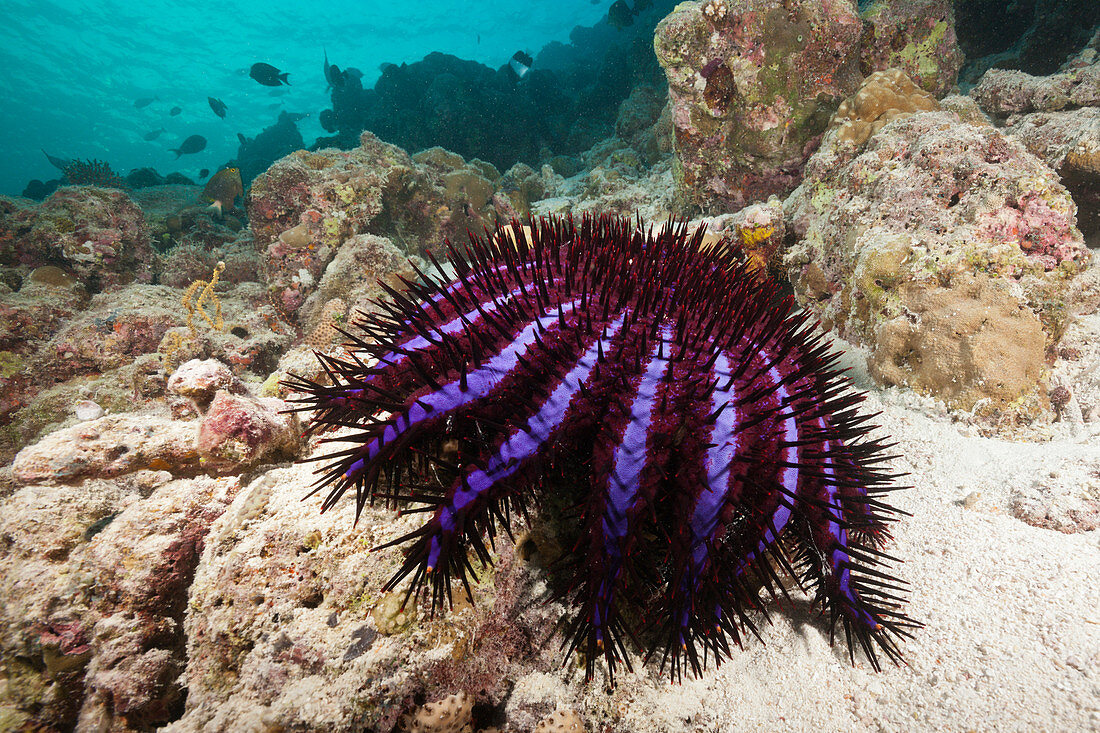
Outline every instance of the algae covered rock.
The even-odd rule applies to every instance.
[[[800,170],[840,100],[851,93],[859,82],[859,47],[863,27],[850,0],[713,0],[682,3],[657,26],[654,48],[668,78],[674,130],[679,203],[683,209],[731,211],[774,194],[784,196],[798,183]]]
[[[21,450],[13,462],[13,475],[20,484],[52,481],[67,482],[88,477],[112,477],[144,470],[172,469],[188,473],[198,468],[199,455],[194,444],[194,425],[152,415],[109,415],[51,433],[38,442]]]
[[[0,563],[0,649],[7,663],[2,718],[28,730],[143,730],[165,723],[181,714],[185,691],[179,680],[185,661],[181,622],[191,579],[206,531],[236,493],[236,478],[172,480],[166,471],[142,471],[122,479],[89,479],[62,486],[37,484],[25,487],[3,501],[0,528],[8,544]]]
[[[889,68],[898,68],[909,77],[915,80],[919,87],[937,97],[942,97],[954,87],[963,59],[955,32],[954,4],[949,0],[875,0],[869,3],[861,3],[860,16],[864,23],[861,57],[861,70],[865,75]]]
[[[60,265],[76,277],[91,292],[114,288],[134,282],[150,282],[154,274],[155,254],[149,242],[145,217],[141,209],[122,190],[89,186],[63,186],[38,205],[5,207],[0,227],[5,233],[0,244],[0,263],[25,266]]]
[[[401,246],[407,256],[431,252],[442,257],[445,237],[461,241],[468,229],[476,231],[492,223],[498,213],[495,198],[498,175],[492,165],[476,160],[467,161],[441,148],[421,152],[416,160],[400,149],[364,131],[358,147],[348,151],[333,149],[298,151],[282,159],[254,180],[246,202],[256,245],[264,252],[263,265],[271,299],[284,314],[295,314],[315,291],[319,280],[338,249],[353,236],[370,233],[386,235]]]
[[[784,205],[793,241],[784,261],[801,303],[844,337],[871,347],[871,373],[883,383],[908,385],[966,410],[980,403],[1001,408],[1025,398],[1040,400],[1045,353],[1059,341],[1072,307],[1067,298],[1073,279],[1086,268],[1090,256],[1076,225],[1076,206],[1054,172],[1017,142],[993,128],[962,123],[952,111],[932,111],[895,119],[870,138],[862,152],[841,142],[839,132],[830,132],[807,166],[805,179]]]

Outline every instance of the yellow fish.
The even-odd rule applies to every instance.
[[[226,211],[233,211],[234,203],[238,196],[243,197],[243,184],[238,168],[231,167],[219,171],[211,177],[205,186],[202,195],[203,200],[212,202],[210,207],[220,216]]]

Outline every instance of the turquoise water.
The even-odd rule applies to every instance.
[[[239,133],[251,138],[277,120],[280,111],[310,115],[297,123],[307,146],[324,133],[317,116],[329,103],[322,66],[324,48],[331,63],[363,70],[363,87],[372,86],[383,63],[415,62],[434,50],[479,62],[495,70],[506,63],[518,49],[534,55],[550,41],[568,42],[573,27],[604,24],[610,1],[560,0],[550,3],[507,0],[408,2],[350,2],[303,3],[284,0],[245,0],[234,3],[1,0],[0,59],[5,72],[0,78],[0,136],[6,147],[0,162],[0,194],[19,194],[30,179],[51,179],[60,176],[41,151],[63,158],[96,158],[108,161],[118,174],[149,165],[163,175],[176,170],[197,179],[200,169],[215,170],[236,155]],[[290,87],[265,87],[248,77],[249,66],[259,61],[289,72]],[[209,140],[205,150],[177,161],[170,150],[195,133]],[[216,117],[207,102],[208,95],[222,100],[230,108],[225,120]],[[135,99],[158,97],[143,109],[134,108]],[[166,129],[156,140],[145,141],[142,136],[162,128]],[[169,111],[178,106],[182,111],[174,118]]]

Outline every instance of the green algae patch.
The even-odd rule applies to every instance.
[[[10,351],[0,351],[0,378],[8,379],[18,374],[24,370],[25,363],[21,355]]]
[[[939,49],[948,30],[946,21],[939,21],[934,25],[926,38],[919,43],[915,41],[911,42],[899,52],[898,58],[904,60],[909,68],[915,68],[920,77],[920,86],[926,90],[934,88],[937,76],[940,70]]]

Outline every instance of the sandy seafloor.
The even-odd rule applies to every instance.
[[[954,418],[937,403],[906,390],[878,388],[870,381],[860,349],[848,348],[844,361],[855,384],[867,392],[866,408],[878,412],[882,430],[897,442],[895,468],[910,473],[903,481],[913,487],[891,495],[895,506],[913,515],[894,525],[895,540],[887,551],[905,560],[896,573],[912,585],[909,614],[926,625],[901,645],[906,666],[885,665],[877,674],[859,653],[853,668],[842,640],[830,647],[823,620],[810,610],[809,597],[794,595],[795,608],[772,609],[772,623],[761,628],[764,645],[752,638],[717,670],[676,685],[622,675],[615,716],[641,730],[696,731],[1100,731],[1100,530],[1071,534],[1029,525],[1007,512],[1011,496],[1045,480],[1080,477],[1100,485],[1100,425],[1075,438],[1056,423],[1049,442],[1017,442],[979,436],[973,427]],[[623,705],[621,695],[633,686],[640,705]],[[603,693],[594,688],[588,695],[590,705]]]

